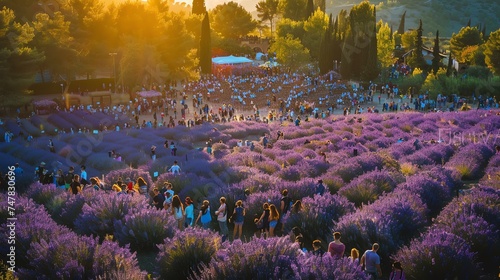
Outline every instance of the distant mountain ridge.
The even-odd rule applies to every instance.
[[[434,35],[437,29],[442,37],[451,37],[453,33],[458,33],[461,27],[465,26],[470,18],[472,26],[486,23],[486,31],[489,33],[500,28],[500,17],[498,14],[500,10],[500,0],[449,0],[445,1],[439,0],[372,0],[371,3],[377,5],[377,20],[381,19],[393,26],[394,30],[397,29],[402,14],[406,11],[406,30],[418,27],[418,20],[422,19],[423,23],[424,35]],[[348,10],[355,4],[363,2],[365,0],[326,0],[326,10],[327,14],[332,13],[335,17],[341,9]],[[255,12],[255,6],[260,0],[232,0],[238,3],[251,13]],[[213,9],[215,6],[231,1],[229,0],[205,0],[207,9]],[[114,2],[118,4],[127,0],[102,0],[106,3]],[[175,2],[184,2],[191,6],[192,0],[171,0]]]

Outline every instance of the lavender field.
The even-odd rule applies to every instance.
[[[408,279],[498,279],[500,256],[500,156],[496,149],[500,144],[500,111],[479,110],[466,112],[361,114],[303,121],[298,126],[289,121],[264,123],[250,121],[206,124],[192,127],[129,129],[91,133],[104,125],[122,124],[130,120],[104,114],[56,113],[45,119],[35,117],[23,120],[23,126],[17,126],[14,120],[8,120],[0,130],[35,135],[37,140],[30,143],[20,139],[0,145],[0,166],[4,167],[19,163],[25,172],[16,179],[16,276],[21,279],[246,279],[369,279],[358,264],[346,258],[353,247],[363,252],[379,242],[383,279],[388,279],[393,261],[400,260]],[[42,160],[50,169],[86,166],[89,177],[98,176],[109,188],[119,179],[144,177],[150,191],[168,181],[182,200],[189,195],[195,202],[196,216],[203,200],[209,199],[212,211],[216,211],[221,196],[226,197],[231,210],[238,199],[243,200],[246,211],[243,240],[223,240],[215,218],[207,231],[199,225],[179,231],[172,213],[152,207],[149,196],[119,194],[109,190],[84,189],[81,194],[73,195],[53,184],[33,183],[35,169]],[[302,210],[282,216],[283,227],[278,237],[255,238],[254,214],[261,214],[264,201],[280,206],[282,189],[288,189],[290,198],[302,201]],[[326,254],[322,257],[303,252],[297,243],[290,241],[289,232],[297,226],[302,228],[306,250],[311,251],[312,240],[321,239],[325,252],[335,230],[340,232],[346,248],[344,258],[336,260]],[[2,222],[9,218],[7,195],[3,192],[0,198]],[[175,142],[177,153],[175,157],[163,145],[166,140]],[[177,175],[166,172],[176,159],[182,172]],[[327,188],[323,195],[316,194],[316,184],[321,179]],[[10,245],[3,242],[0,246],[2,258],[6,258]],[[47,146],[49,137],[53,139],[57,152],[51,153]],[[108,156],[111,150],[122,155],[122,162]],[[157,145],[156,160],[151,159],[150,148]],[[9,229],[3,223],[0,233],[6,239]],[[261,145],[264,134],[269,138],[269,147]],[[206,143],[210,139],[214,142],[209,154]],[[277,131],[283,132],[284,137],[277,140]],[[46,131],[39,132],[41,123]],[[233,224],[229,224],[231,238]]]

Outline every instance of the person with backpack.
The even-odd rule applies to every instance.
[[[199,214],[195,222],[196,225],[200,219],[201,220],[202,226],[204,229],[208,229],[209,227],[209,225],[212,220],[210,210],[209,202],[208,200],[204,200],[200,209]]]

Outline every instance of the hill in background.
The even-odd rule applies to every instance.
[[[500,10],[500,1],[496,0],[478,0],[474,1],[466,0],[449,0],[445,1],[433,0],[370,0],[371,3],[377,5],[377,18],[383,20],[393,26],[394,30],[398,28],[399,22],[402,14],[406,11],[406,29],[417,28],[419,19],[423,20],[424,35],[432,37],[439,28],[441,37],[451,37],[453,33],[458,33],[461,27],[465,26],[470,19],[473,26],[481,24],[486,24],[486,31],[489,33],[500,28],[500,17],[497,15]],[[354,5],[360,3],[364,0],[326,0],[326,13],[336,15],[341,9],[348,10]],[[259,0],[231,0],[238,3],[251,13],[255,11],[255,6]],[[205,2],[208,9],[212,9],[216,6],[230,1],[228,0],[206,0]],[[106,3],[114,2],[118,4],[127,0],[102,0]],[[170,0],[173,2],[184,2],[191,6],[192,0]]]

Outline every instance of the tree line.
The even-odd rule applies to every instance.
[[[201,73],[211,73],[211,56],[251,54],[253,50],[240,45],[239,39],[250,34],[269,37],[273,40],[269,51],[281,64],[295,70],[310,66],[317,67],[322,74],[332,70],[340,71],[344,78],[366,80],[376,79],[394,62],[395,49],[419,50],[423,47],[422,34],[422,23],[417,30],[405,30],[403,14],[398,30],[394,32],[388,24],[381,21],[376,22],[376,8],[367,1],[354,6],[349,12],[343,10],[336,17],[325,15],[325,0],[263,0],[257,3],[256,8],[259,20],[255,20],[242,6],[234,2],[226,2],[207,12],[204,0],[193,0],[191,7],[180,6],[172,0],[129,1],[119,4],[106,5],[100,0],[64,0],[56,1],[0,0],[2,8],[0,14],[0,94],[4,97],[25,92],[36,74],[42,82],[64,81],[66,85],[77,79],[88,79],[100,76],[115,77],[117,85],[130,89],[145,86],[166,84],[170,81],[198,79]],[[486,35],[485,27],[468,25],[452,37],[450,42],[451,56],[461,62],[484,68],[496,74],[500,74],[500,30]],[[411,66],[428,72],[431,68],[423,59],[420,51],[415,51],[408,61]],[[436,59],[431,70],[436,74],[442,65]],[[11,102],[19,102],[19,98],[2,98]],[[440,51],[438,46],[434,46],[436,53]]]

